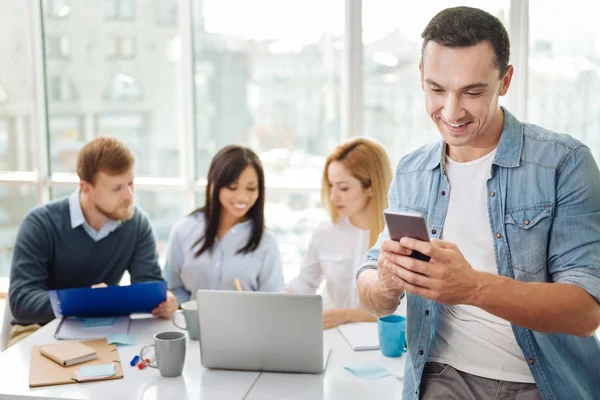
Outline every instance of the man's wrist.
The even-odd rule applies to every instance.
[[[374,269],[374,273],[370,273],[366,278],[365,284],[369,287],[370,300],[371,306],[375,312],[379,315],[385,314],[388,315],[394,312],[398,305],[399,296],[388,296],[383,292],[379,278],[378,272]]]

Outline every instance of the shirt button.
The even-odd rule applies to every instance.
[[[494,197],[495,196],[495,192],[492,191],[490,194],[490,197]]]
[[[534,365],[534,361],[535,362],[533,358],[530,358],[529,361],[530,364],[533,365]]]
[[[501,233],[497,233],[496,236],[498,239],[502,238],[502,234]]]
[[[429,314],[429,310],[425,310],[425,315],[428,316]]]
[[[526,219],[524,222],[525,225],[529,225],[530,224],[530,220]]]
[[[437,232],[434,228],[431,232],[434,236]]]
[[[418,354],[421,355],[425,354],[424,353],[423,350],[419,350]]]
[[[445,191],[441,191],[441,196],[445,196],[446,192]]]

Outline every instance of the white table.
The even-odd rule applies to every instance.
[[[324,343],[331,351],[325,373],[320,375],[246,372],[239,371],[207,370],[200,365],[199,345],[197,341],[188,341],[185,366],[182,376],[177,378],[162,378],[158,371],[148,368],[141,370],[129,366],[129,362],[144,344],[150,344],[154,333],[166,330],[177,330],[171,322],[151,318],[131,320],[130,333],[136,337],[137,345],[118,347],[124,374],[124,379],[107,381],[34,388],[28,387],[30,352],[31,346],[54,343],[53,335],[59,321],[53,321],[25,340],[0,354],[0,398],[57,398],[114,400],[123,399],[213,399],[234,400],[291,399],[322,399],[326,400],[345,399],[402,399],[402,382],[392,375],[384,378],[368,381],[353,375],[342,367],[368,362],[381,365],[394,374],[403,372],[406,354],[399,358],[386,358],[378,351],[354,352],[335,328],[324,332]]]
[[[389,400],[402,398],[403,383],[395,378],[396,373],[403,375],[406,353],[399,358],[388,358],[383,356],[379,350],[354,352],[336,328],[324,331],[324,342],[331,350],[325,373],[321,375],[273,373],[262,373],[247,397],[246,400],[293,399],[320,399],[327,400],[378,399]],[[365,380],[354,375],[345,369],[344,366],[350,366],[367,362],[371,362],[385,368],[394,375],[370,381]]]
[[[124,374],[124,379],[36,388],[29,388],[29,374],[30,352],[32,346],[57,342],[53,336],[59,321],[53,321],[28,338],[0,354],[0,399],[12,396],[61,398],[78,399],[126,400],[143,399],[213,399],[236,400],[243,399],[259,376],[258,372],[207,370],[200,365],[199,343],[188,339],[184,370],[182,376],[175,378],[162,378],[157,370],[146,368],[142,370],[130,366],[129,362],[139,351],[144,344],[151,344],[155,333],[167,330],[179,330],[169,321],[150,318],[148,319],[132,319],[129,333],[136,337],[136,345],[119,347],[118,349]]]

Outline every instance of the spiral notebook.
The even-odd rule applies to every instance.
[[[358,323],[354,323],[342,325],[338,327],[338,330],[354,351],[358,351],[375,350],[379,349],[378,327],[377,322],[360,322]]]

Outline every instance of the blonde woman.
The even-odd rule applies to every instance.
[[[326,283],[324,294],[324,330],[346,323],[364,321],[375,321],[375,318],[360,309],[356,286],[355,275],[365,259],[367,250],[374,245],[380,232],[384,229],[383,211],[387,206],[387,192],[392,179],[392,169],[387,155],[383,147],[371,140],[363,138],[357,138],[337,146],[327,159],[324,168],[321,191],[322,201],[327,210],[331,219],[321,223],[312,236],[306,256],[298,276],[286,285],[286,291],[293,293],[315,293],[325,279]]]

